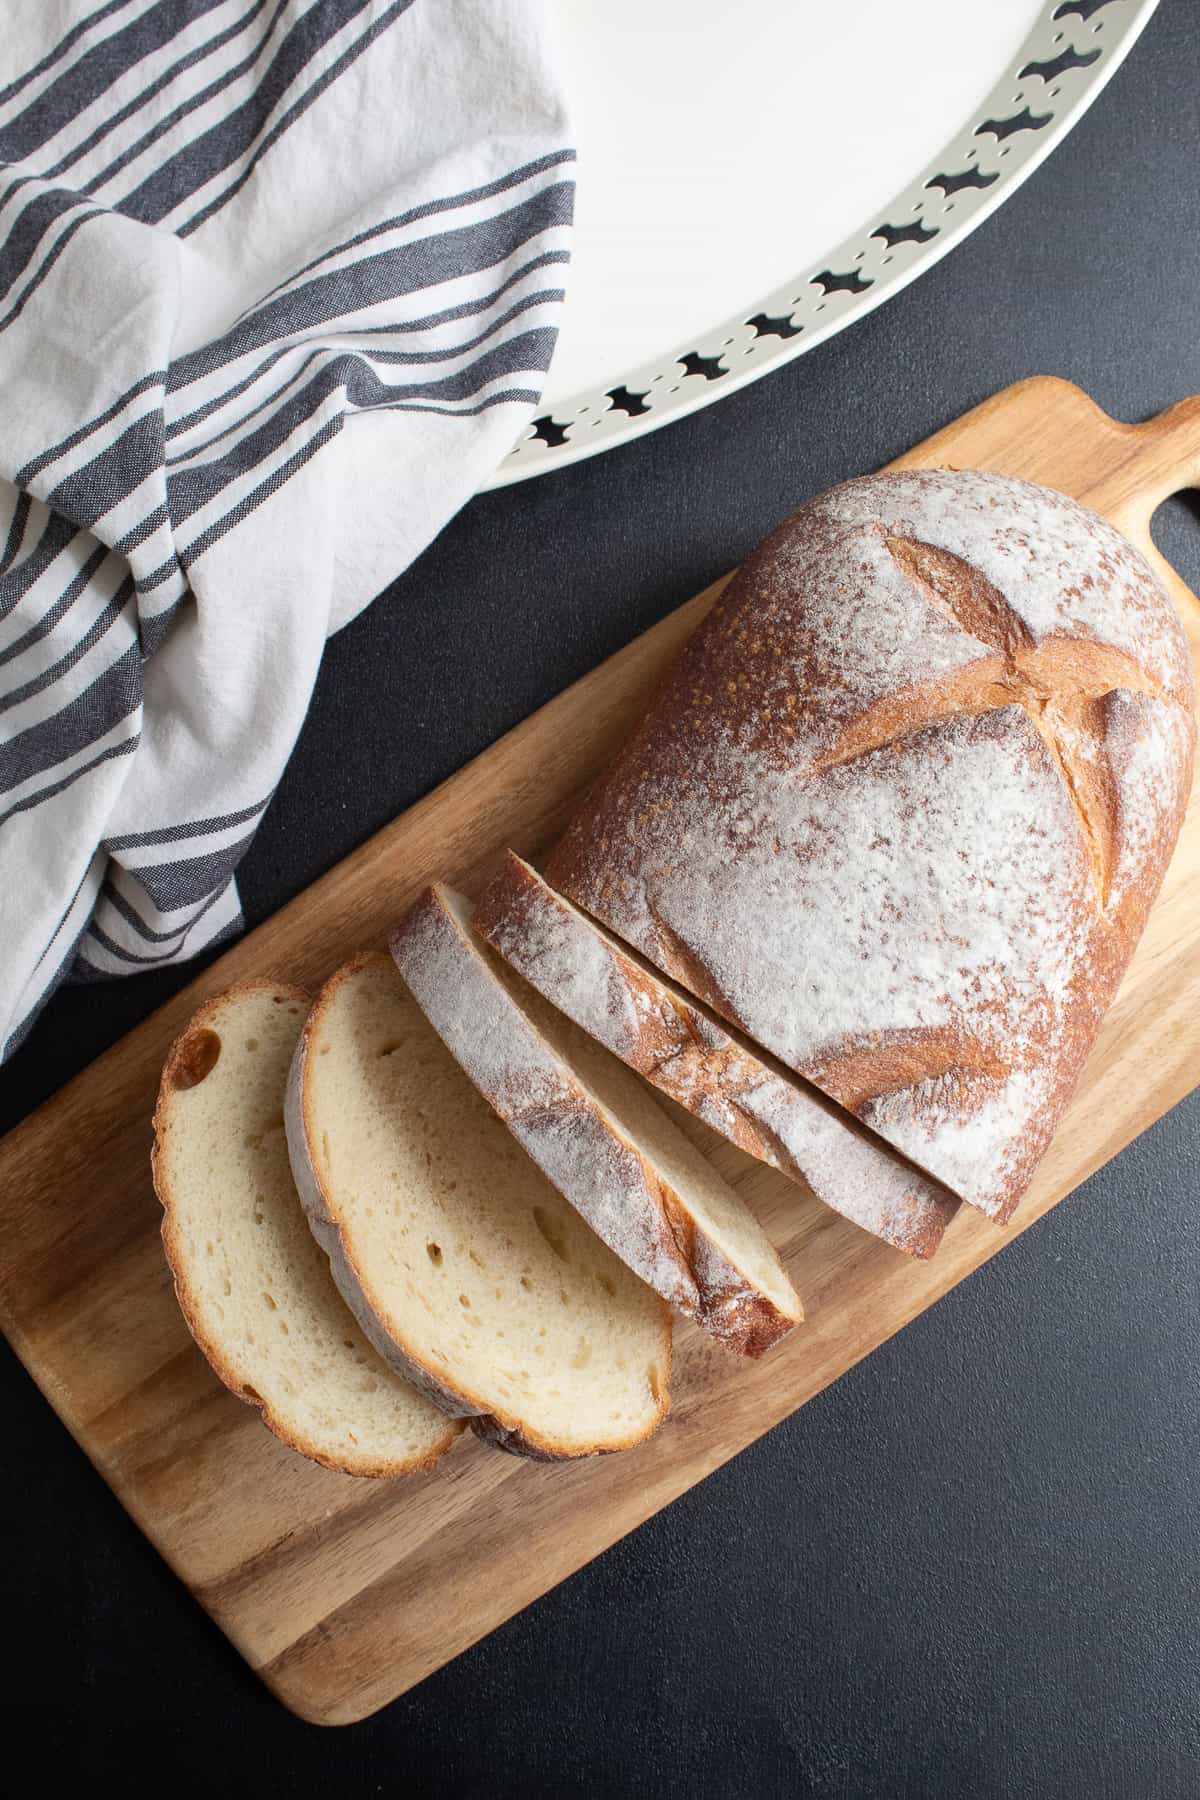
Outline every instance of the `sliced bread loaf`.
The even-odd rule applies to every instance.
[[[329,1468],[356,1475],[387,1476],[432,1465],[462,1428],[391,1371],[366,1341],[334,1287],[326,1258],[312,1238],[290,1173],[282,1113],[288,1071],[309,1001],[297,988],[266,982],[242,985],[203,1005],[174,1045],[164,1068],[154,1120],[153,1179],[164,1210],[162,1238],[182,1310],[193,1337],[218,1376],[237,1396],[257,1406],[266,1424],[285,1443]]]
[[[809,502],[749,557],[661,681],[648,708],[545,864],[551,884],[973,1206],[1004,1224],[1021,1199],[1066,1107],[1161,885],[1188,806],[1196,739],[1195,686],[1188,634],[1157,574],[1110,523],[1066,495],[992,471],[902,468],[848,482]]]
[[[861,1127],[842,1116],[828,1099],[768,1063],[716,1016],[549,886],[532,867],[510,851],[475,909],[474,926],[520,975],[596,1040],[674,1100],[743,1150],[807,1185],[828,1207],[901,1250],[925,1258],[933,1253],[959,1204],[956,1198],[870,1139]]]
[[[452,1413],[471,1417],[475,1431],[504,1448],[550,1460],[627,1448],[652,1433],[667,1411],[672,1322],[663,1302],[631,1274],[545,1179],[463,1074],[386,955],[362,955],[336,973],[322,990],[300,1037],[289,1078],[286,1121],[293,1171],[316,1237],[327,1252],[337,1285],[380,1354]]]
[[[730,1346],[751,1356],[763,1352],[803,1316],[799,1300],[769,1240],[745,1204],[655,1101],[643,1082],[530,987],[490,949],[471,927],[469,902],[448,888],[434,887],[417,904],[392,938],[392,954],[414,996],[458,1061],[531,1157],[618,1256],[662,1296]]]

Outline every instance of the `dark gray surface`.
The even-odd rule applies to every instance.
[[[1200,1101],[1194,1097],[997,1260],[792,1420],[578,1576],[369,1724],[324,1734],[282,1714],[148,1548],[6,1349],[0,1355],[4,1636],[0,1662],[8,1756],[28,1729],[46,1768],[86,1760],[88,1775],[134,1776],[148,1753],[172,1786],[239,1793],[257,1775],[270,1792],[788,1796],[1056,1795],[1118,1800],[1200,1794],[1200,1250],[1194,1220],[1200,1169]],[[369,833],[552,694],[727,568],[794,504],[837,479],[879,464],[1009,381],[1037,371],[1071,376],[1118,417],[1141,418],[1200,386],[1200,4],[1167,0],[1095,109],[1016,198],[943,264],[868,320],[777,374],[625,450],[473,503],[411,572],[330,647],[302,742],[243,871],[249,917],[261,920]],[[13,1122],[183,982],[178,973],[62,994],[0,1082],[0,1129]],[[1192,497],[1162,508],[1155,534],[1192,587],[1200,588],[1200,517]],[[391,680],[368,714],[361,705],[383,668]]]

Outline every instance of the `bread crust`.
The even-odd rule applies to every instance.
[[[462,1067],[537,1165],[622,1261],[674,1307],[733,1350],[758,1357],[794,1327],[803,1312],[790,1317],[698,1227],[685,1196],[671,1186],[611,1116],[603,1112],[555,1049],[534,1029],[455,921],[444,889],[434,886],[420,899],[392,936],[390,948],[401,974]],[[456,980],[467,1003],[451,1011],[445,1005],[447,982]],[[503,1043],[501,1058],[483,1054],[485,1046]]]
[[[1012,1214],[1067,1103],[1166,870],[1190,790],[1195,735],[1193,675],[1186,640],[1168,599],[1143,558],[1106,522],[1068,498],[1014,479],[968,471],[903,471],[848,483],[804,507],[753,554],[673,665],[633,734],[572,821],[545,869],[555,887],[965,1199],[1002,1223]]]
[[[265,1426],[289,1448],[333,1472],[368,1478],[385,1478],[432,1469],[463,1429],[449,1420],[445,1434],[424,1456],[401,1458],[336,1457],[286,1423],[263,1396],[247,1388],[217,1339],[210,1333],[195,1294],[186,1256],[177,1234],[177,1213],[166,1166],[166,1147],[171,1125],[171,1103],[181,1068],[187,1068],[196,1035],[217,1029],[229,1003],[256,993],[266,993],[310,1007],[312,997],[300,987],[267,979],[249,979],[204,1002],[173,1042],[164,1065],[152,1120],[153,1143],[151,1157],[152,1182],[163,1212],[161,1237],[178,1304],[193,1340],[223,1385],[238,1399],[256,1409]]]
[[[773,1069],[682,990],[668,985],[563,900],[515,853],[510,850],[477,904],[473,920],[482,937],[546,998],[648,1081],[744,1151],[808,1187],[827,1206],[907,1254],[926,1259],[935,1251],[959,1204],[957,1198],[875,1143],[820,1095]]]
[[[375,964],[393,974],[392,960],[382,952],[362,952],[333,974],[319,993],[302,1030],[289,1073],[284,1113],[291,1170],[312,1231],[329,1259],[334,1282],[365,1336],[388,1366],[408,1380],[453,1419],[468,1423],[478,1436],[522,1457],[547,1461],[566,1461],[631,1448],[652,1435],[670,1407],[667,1384],[672,1351],[669,1319],[666,1323],[662,1353],[663,1383],[658,1406],[643,1428],[620,1442],[568,1448],[538,1432],[514,1414],[502,1413],[463,1383],[450,1384],[436,1374],[394,1322],[384,1326],[385,1313],[366,1270],[356,1260],[339,1213],[336,1196],[329,1192],[311,1148],[317,1132],[307,1078],[312,1041],[341,985]]]

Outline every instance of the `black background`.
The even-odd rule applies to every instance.
[[[1200,1795],[1200,1098],[1193,1097],[981,1272],[807,1408],[573,1579],[369,1723],[333,1733],[300,1724],[278,1708],[139,1535],[5,1347],[0,1346],[0,1428],[8,1455],[0,1492],[0,1665],[7,1768],[27,1734],[45,1773],[82,1763],[90,1779],[153,1776],[177,1790],[493,1795],[1086,1796],[1091,1800]],[[1140,419],[1200,387],[1200,3],[1164,0],[1123,70],[1043,169],[960,249],[876,314],[781,371],[634,445],[472,503],[412,569],[329,647],[308,724],[241,876],[246,912],[254,924],[536,706],[730,566],[804,496],[886,460],[1011,380],[1045,371],[1074,378],[1119,418]],[[59,995],[0,1082],[0,1128],[14,1122],[189,977],[179,971]],[[1192,586],[1200,590],[1200,511],[1190,495],[1160,509],[1155,537]]]

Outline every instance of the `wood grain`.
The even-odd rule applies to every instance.
[[[634,1453],[571,1466],[527,1466],[466,1437],[431,1475],[390,1483],[357,1481],[318,1469],[284,1448],[211,1375],[182,1326],[158,1243],[159,1214],[149,1181],[150,1118],[159,1069],[171,1039],[199,1002],[242,976],[269,974],[312,985],[353,950],[382,942],[390,924],[427,879],[442,875],[472,889],[505,843],[536,857],[626,730],[666,662],[717,595],[719,583],[577,684],[375,837],[219,961],[0,1143],[0,1325],[63,1420],[142,1528],[277,1696],[305,1718],[330,1724],[358,1719],[404,1691],[673,1499],[820,1390],[1028,1226],[1193,1087],[1200,1062],[1200,819],[1195,795],[1165,887],[1075,1099],[1028,1198],[1006,1233],[963,1209],[933,1264],[919,1267],[823,1209],[800,1189],[724,1145],[713,1151],[780,1245],[806,1306],[807,1324],[758,1365],[744,1364],[685,1326],[678,1328],[673,1415],[657,1437]],[[1114,520],[1145,550],[1173,594],[1200,664],[1200,605],[1150,545],[1149,516],[1165,495],[1200,480],[1200,397],[1139,428],[1112,422],[1070,384],[1040,377],[1006,390],[901,459],[902,466],[967,465],[1029,476],[1078,496]]]

